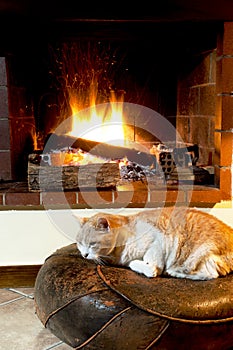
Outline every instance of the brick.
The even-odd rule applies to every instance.
[[[219,164],[220,166],[221,144],[221,133],[219,132],[215,132],[215,136],[214,134],[215,140],[215,149],[214,160],[214,164],[218,166]]]
[[[222,23],[221,28],[219,28],[217,36],[217,43],[216,54],[217,58],[222,55],[223,55],[223,45],[224,29],[224,23]]]
[[[3,205],[3,198],[4,194],[2,193],[0,193],[0,205]]]
[[[112,202],[112,200],[113,196],[112,191],[81,191],[79,192],[78,193],[78,201],[77,199],[78,204],[84,204],[92,208],[95,208],[96,206],[103,205],[107,205]]]
[[[214,146],[213,148],[203,147],[199,147],[199,156],[198,165],[200,166],[213,165],[213,159],[215,151],[215,150]]]
[[[174,191],[176,190],[168,190],[167,192],[166,199],[166,203],[185,203],[185,192],[181,189],[177,189],[179,190]]]
[[[199,92],[200,90],[200,95],[198,113],[200,115],[204,115],[215,116],[216,108],[216,98],[215,100],[216,94],[216,88],[215,84],[213,85],[209,85],[201,86]]]
[[[10,137],[9,124],[9,120],[7,119],[1,119],[0,117],[0,150],[10,150]]]
[[[133,203],[134,191],[126,190],[124,191],[118,191],[114,193],[114,204],[116,205],[120,204],[121,206],[125,207],[131,203]]]
[[[162,205],[166,202],[167,194],[167,190],[166,188],[162,190],[155,190],[151,191],[150,196],[150,202],[153,203],[158,203]]]
[[[211,83],[215,83],[216,86],[216,62],[217,50],[214,50],[210,55],[210,75],[209,82]]]
[[[223,97],[221,96],[216,96],[216,105],[215,122],[215,129],[221,129],[222,123],[222,101]]]
[[[12,193],[8,192],[10,193],[6,193],[5,198],[5,204],[11,206],[22,206],[29,205],[27,206],[34,205],[39,205],[40,203],[40,197],[39,193]]]
[[[6,63],[6,58],[4,57],[0,57],[0,86],[6,86],[7,84],[7,80]]]
[[[218,57],[224,55],[232,55],[233,49],[233,22],[224,22],[222,25],[222,27],[218,34],[217,41],[217,55]]]
[[[180,115],[194,115],[198,114],[199,102],[199,87],[193,88],[185,87],[187,88],[180,88],[179,86],[178,90],[177,109],[177,113]]]
[[[217,63],[217,80],[216,82],[217,86],[216,91],[218,94],[221,93],[229,93],[233,91],[233,57],[227,58],[229,57],[222,57]]]
[[[220,171],[219,164],[218,166],[215,162],[214,169],[214,182],[216,183],[214,183],[217,188],[220,188]]]
[[[190,118],[186,116],[182,116],[178,115],[177,117],[176,124],[177,132],[178,132],[180,137],[183,141],[185,143],[189,143],[190,141]]]
[[[227,167],[229,168],[220,168],[220,181],[221,199],[224,200],[231,200],[232,198],[232,172],[231,167]]]
[[[224,25],[223,41],[222,46],[222,54],[227,55],[233,55],[233,22],[225,22]]]
[[[215,146],[214,163],[217,167],[220,166],[231,166],[232,162],[233,146],[233,133],[227,132],[216,132],[215,135]]]
[[[216,129],[225,130],[229,130],[233,128],[233,97],[231,96],[217,96],[216,103],[216,116],[215,127]]]
[[[150,202],[153,203],[159,203],[162,205],[167,204],[171,204],[175,205],[177,203],[182,204],[180,203],[185,203],[185,193],[183,190],[179,189],[177,190],[165,189],[163,190],[155,190],[151,191],[150,198]]]
[[[232,165],[233,149],[233,133],[229,132],[224,132],[222,133],[221,134],[221,141],[220,160],[220,166],[225,166],[230,167]]]
[[[189,115],[189,109],[185,102],[189,97],[189,90],[187,87],[183,88],[181,86],[180,82],[178,82],[177,95],[177,113],[178,115],[185,116]]]
[[[233,128],[233,97],[231,96],[223,96],[222,101],[222,124],[221,129],[224,130],[229,130]]]
[[[12,180],[12,172],[11,163],[10,152],[4,152],[0,151],[0,180],[5,180],[3,181]]]
[[[216,62],[216,94],[222,94],[223,92],[222,84],[223,80],[222,71],[222,58],[220,59]]]
[[[8,92],[7,87],[3,86],[0,86],[0,118],[4,118],[8,119],[9,115],[8,102]]]
[[[135,191],[132,198],[131,203],[134,205],[138,205],[138,204],[142,205],[146,205],[148,202],[148,191],[146,190],[142,190],[144,191]]]
[[[191,118],[190,119],[190,133],[191,137],[190,138],[190,142],[194,144],[197,143],[199,146],[211,148],[214,147],[214,132],[213,123],[211,123],[211,119],[213,119],[213,117],[211,118],[199,116],[195,116]],[[211,130],[210,128],[211,125]]]
[[[74,192],[64,192],[60,191],[62,192],[41,192],[41,204],[42,204],[47,208],[51,205],[61,205],[66,207],[70,207],[71,205],[76,204],[76,193]]]
[[[188,191],[187,194],[187,199],[188,203],[194,203],[198,205],[202,205],[210,203],[216,203],[221,201],[221,193],[219,189],[208,189],[210,190],[204,189],[206,190],[200,190]]]
[[[128,205],[132,206],[132,205],[136,206],[139,204],[144,206],[148,203],[149,197],[148,193],[149,191],[148,186],[146,183],[138,182],[131,182],[131,183],[121,186],[118,187],[116,192],[114,194],[114,204],[120,204],[124,207]]]
[[[216,104],[215,121],[215,129],[221,129],[222,125],[222,96],[216,96]]]
[[[215,184],[220,190],[221,199],[223,200],[227,200],[231,199],[232,195],[232,185],[233,187],[232,180],[233,177],[232,172],[232,167],[220,167],[217,165],[215,165]]]

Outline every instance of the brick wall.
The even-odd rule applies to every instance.
[[[215,156],[215,165],[216,181],[221,189],[223,198],[229,199],[230,193],[232,196],[232,165],[233,143],[233,22],[225,22],[223,28],[223,29],[218,38],[217,49],[217,63],[216,86],[216,106],[215,137],[215,145],[216,149]]]
[[[10,148],[11,148],[10,133],[9,119],[8,100],[7,76],[6,61],[5,57],[0,57],[0,102],[1,100],[0,107],[0,180],[8,180],[12,179],[11,155]]]
[[[26,86],[17,80],[17,73],[11,65],[9,69],[10,60],[5,57],[0,57],[0,138],[0,180],[8,181],[9,180],[18,180],[26,178],[27,174],[27,156],[34,149],[35,127],[31,97],[28,95]]]
[[[214,164],[215,184],[221,189],[221,198],[228,200],[232,198],[232,177],[233,131],[233,22],[225,22],[222,26],[222,30],[217,38],[216,49],[201,54],[193,58],[193,62],[188,66],[188,70],[181,75],[178,82],[177,105],[177,129],[184,141],[188,143],[197,143],[200,148],[200,155],[199,164]]]
[[[204,165],[211,165],[215,148],[214,141],[215,115],[216,73],[216,50],[204,52],[193,58],[192,62],[188,63],[188,68],[180,75],[178,83],[177,100],[177,129],[184,142],[193,144],[195,143],[199,145],[200,153],[199,164]]]

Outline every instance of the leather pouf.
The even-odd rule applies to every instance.
[[[82,258],[76,248],[74,243],[58,250],[46,259],[37,276],[35,284],[35,302],[36,314],[45,327],[64,342],[76,349],[132,350],[136,349],[185,350],[216,350],[229,350],[233,348],[233,275],[209,281],[193,281],[186,279],[181,279],[162,277],[150,279],[136,273],[126,268],[103,266],[98,266],[93,262]]]

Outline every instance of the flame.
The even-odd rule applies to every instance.
[[[91,107],[85,110],[80,111],[77,100],[74,96],[70,98],[70,104],[72,111],[72,129],[69,135],[76,137],[80,137],[94,141],[100,142],[104,142],[109,143],[120,146],[126,146],[126,142],[124,133],[123,110],[123,93],[122,91],[120,97],[121,98],[117,99],[115,92],[111,90],[110,97],[110,104],[103,104],[103,108],[96,108],[100,106],[95,105],[95,93],[90,94],[90,103]]]

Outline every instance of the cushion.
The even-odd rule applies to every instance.
[[[148,278],[127,268],[110,266],[100,266],[89,260],[83,259],[77,249],[75,244],[71,244],[58,250],[46,259],[37,276],[35,284],[35,307],[37,316],[46,328],[63,341],[74,348],[93,349],[175,349],[229,349],[233,347],[233,274],[209,281],[196,281],[166,277]]]

